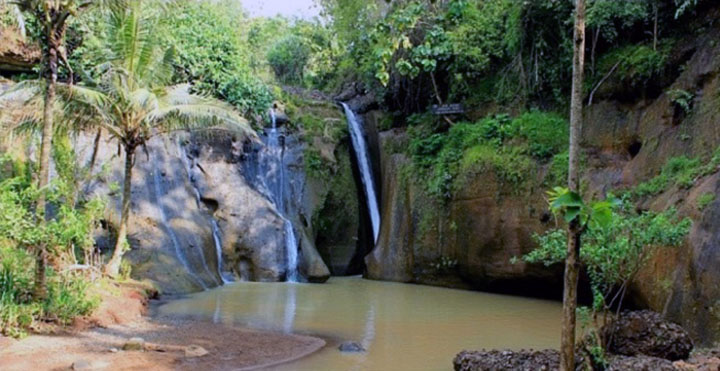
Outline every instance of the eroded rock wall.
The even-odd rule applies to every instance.
[[[562,268],[510,263],[511,259],[531,251],[535,246],[531,236],[550,227],[543,187],[535,186],[517,192],[500,183],[492,171],[467,175],[462,188],[444,205],[426,196],[407,173],[409,160],[405,154],[408,142],[402,129],[381,133],[382,185],[382,226],[379,244],[366,259],[369,278],[521,293],[549,293],[560,296]],[[612,88],[601,89],[593,104],[586,109],[583,136],[586,167],[582,181],[589,197],[598,197],[614,190],[631,188],[658,175],[669,159],[680,156],[699,159],[705,164],[720,145],[720,42],[720,26],[711,22],[701,35],[690,35],[678,41],[670,62],[684,67],[673,69],[672,78],[657,91],[630,97],[625,93],[614,95]],[[693,227],[684,245],[678,248],[661,249],[642,270],[632,286],[631,300],[636,306],[650,308],[685,326],[700,344],[710,344],[720,339],[720,203],[720,176],[716,173],[697,177],[690,188],[669,187],[657,195],[643,198],[638,204],[638,209],[659,211],[672,208],[693,220]],[[672,90],[681,90],[692,94],[689,113],[673,101]],[[536,184],[540,184],[546,167],[537,163],[533,170]],[[698,204],[699,197],[715,196],[715,200],[702,207]],[[611,88],[614,83],[612,76],[607,83]]]

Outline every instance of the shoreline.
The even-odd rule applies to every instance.
[[[328,342],[315,336],[279,333],[252,329],[226,324],[162,316],[147,316],[158,303],[152,303],[132,285],[120,286],[122,294],[103,297],[103,304],[92,316],[76,322],[73,326],[65,328],[47,328],[43,334],[32,334],[22,339],[14,339],[0,336],[0,370],[72,370],[74,365],[85,370],[171,370],[222,369],[259,370],[295,361],[313,354],[325,348]],[[145,343],[139,351],[122,350],[123,346],[132,338],[141,337]],[[190,346],[200,347],[208,353],[197,358],[187,353]]]

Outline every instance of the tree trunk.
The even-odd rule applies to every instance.
[[[654,4],[654,17],[653,38],[653,50],[655,51],[657,50],[658,36],[658,21],[659,5],[657,0],[656,0]]]
[[[132,172],[135,148],[126,145],[125,171],[121,212],[121,219],[115,248],[111,259],[105,267],[105,274],[111,277],[116,277],[119,273],[120,265],[127,246],[127,226],[130,212],[131,194],[131,188]]]
[[[580,149],[580,140],[582,128],[582,115],[583,99],[582,95],[585,45],[585,11],[586,7],[585,0],[577,0],[576,5],[572,86],[570,122],[569,175],[568,177],[569,191],[579,193],[579,176],[578,172]],[[561,344],[561,359],[560,370],[569,371],[575,369],[575,359],[574,355],[576,324],[577,290],[579,271],[579,253],[581,245],[581,226],[577,218],[569,224],[568,231],[567,256],[565,267],[563,302],[563,318]]]
[[[36,212],[37,218],[40,223],[44,223],[46,214],[46,196],[45,192],[49,182],[50,155],[52,144],[52,139],[54,128],[54,102],[55,102],[58,65],[58,42],[53,31],[49,29],[48,38],[46,88],[44,105],[42,138],[41,143],[39,163],[39,168],[38,187],[41,191],[38,199]],[[44,246],[38,246],[36,252],[36,267],[35,282],[33,296],[37,299],[44,299],[47,293],[46,286],[46,252]]]
[[[99,149],[100,142],[102,135],[102,129],[98,129],[98,131],[94,140],[93,152],[92,153],[91,160],[89,166],[88,172],[89,172],[88,176],[92,176],[92,172],[96,162]]]

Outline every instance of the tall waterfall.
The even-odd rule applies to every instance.
[[[352,143],[356,156],[359,169],[367,200],[367,206],[370,214],[375,244],[378,240],[380,227],[380,217],[378,201],[376,193],[370,157],[363,129],[361,125],[361,121],[347,104],[341,103],[344,109],[347,119],[351,136]]]
[[[270,109],[271,127],[262,138],[265,146],[258,154],[257,167],[253,181],[255,188],[262,193],[274,204],[276,209],[284,220],[284,229],[286,268],[286,280],[295,283],[299,278],[297,266],[298,262],[298,242],[295,229],[290,218],[291,211],[287,204],[286,199],[289,195],[289,184],[286,178],[285,149],[285,137],[278,128],[275,111]]]

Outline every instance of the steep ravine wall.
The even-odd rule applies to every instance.
[[[367,278],[492,290],[511,293],[544,292],[558,297],[562,274],[561,268],[510,262],[511,258],[528,252],[535,247],[531,236],[550,227],[543,187],[536,186],[517,192],[502,184],[491,171],[467,175],[465,186],[443,205],[426,196],[407,171],[410,159],[404,153],[409,141],[402,129],[380,133],[382,180],[382,224],[380,242],[367,258]],[[657,175],[670,158],[682,155],[707,161],[720,142],[720,42],[720,27],[716,24],[698,36],[691,35],[677,43],[675,63],[681,63],[673,82],[657,94],[643,94],[633,101],[625,94],[614,96],[611,89],[599,94],[594,104],[586,109],[583,133],[583,148],[587,162],[582,181],[588,196],[602,195],[609,191],[630,188]],[[640,200],[639,209],[663,210],[672,207],[693,220],[693,227],[683,247],[664,249],[649,262],[632,285],[631,300],[635,305],[655,309],[688,328],[700,344],[709,344],[720,339],[720,201],[716,200],[703,208],[698,207],[698,198],[705,194],[720,195],[720,178],[717,173],[695,179],[690,189],[671,187],[658,195]],[[691,112],[681,115],[669,92],[674,89],[685,90],[693,95]],[[541,184],[545,166],[537,164],[534,169],[535,184]],[[612,77],[607,84],[613,86]]]

